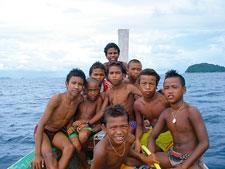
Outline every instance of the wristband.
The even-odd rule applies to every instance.
[[[93,128],[93,125],[88,121],[85,122],[88,126],[89,127]]]

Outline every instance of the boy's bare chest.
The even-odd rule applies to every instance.
[[[125,88],[124,90],[120,90],[114,91],[109,94],[109,100],[111,104],[122,104],[128,101],[129,101],[129,99],[131,96],[131,94],[127,92],[126,92]]]

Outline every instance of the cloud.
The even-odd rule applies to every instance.
[[[130,0],[119,1],[89,0],[85,1],[79,0],[66,0],[68,1],[57,0],[53,1],[47,0],[33,1],[35,0],[2,0],[0,3],[0,69],[9,70],[13,70],[64,71],[74,67],[79,67],[87,70],[96,59],[102,62],[106,61],[103,50],[108,42],[117,42],[117,31],[121,28],[128,28],[130,33],[129,50],[129,59],[136,58],[143,62],[143,67],[151,67],[162,73],[172,68],[177,69],[183,73],[190,64],[205,62],[224,65],[225,61],[224,54],[225,28],[225,2],[221,0],[170,0],[166,1],[162,0],[155,1],[151,0],[136,1]]]

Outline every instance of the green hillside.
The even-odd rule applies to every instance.
[[[225,72],[225,67],[217,65],[205,63],[201,63],[199,64],[195,64],[190,66],[186,69],[185,73],[193,73],[208,72]]]

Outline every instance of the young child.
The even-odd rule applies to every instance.
[[[72,144],[68,138],[60,129],[67,125],[67,124],[74,115],[79,104],[83,101],[83,96],[79,93],[82,91],[83,87],[86,82],[85,78],[85,74],[81,70],[77,69],[73,69],[67,76],[65,84],[67,89],[67,91],[63,93],[56,94],[50,99],[44,112],[38,123],[38,124],[35,128],[34,134],[35,138],[35,153],[34,158],[31,163],[35,169],[39,169],[43,168],[45,163],[46,168],[66,168],[73,154],[74,149]],[[54,157],[52,150],[52,145],[62,151],[62,155],[58,163]]]
[[[118,62],[118,60],[120,54],[120,50],[118,46],[114,43],[108,43],[104,49],[104,51],[105,55],[108,60],[108,62],[104,63],[104,65],[106,69],[107,70],[110,63],[114,62]],[[123,64],[126,69],[127,70],[128,70],[128,66],[127,63],[120,61],[119,62],[121,62]]]
[[[138,88],[139,88],[138,77],[142,69],[142,65],[140,61],[136,59],[133,59],[129,61],[128,64],[128,73],[127,71],[128,77],[127,77],[122,81],[126,84],[132,84],[136,86]]]
[[[122,83],[123,78],[125,77],[126,73],[124,66],[119,62],[114,62],[109,65],[109,66],[107,74],[108,78],[112,85],[112,89],[106,91],[106,92],[103,104],[100,112],[96,114],[96,116],[91,119],[90,122],[92,124],[98,121],[103,116],[103,112],[105,108],[109,105],[122,104],[127,112],[129,113],[130,123],[133,128],[129,128],[132,132],[136,126],[135,119],[135,115],[133,110],[134,96],[134,95],[138,95],[141,96],[141,93],[138,88],[133,85],[129,84],[126,84]]]
[[[87,162],[85,153],[87,148],[88,140],[89,136],[94,133],[97,128],[101,128],[97,126],[94,128],[87,123],[86,122],[92,118],[100,109],[101,108],[102,100],[100,96],[99,98],[100,90],[99,83],[96,79],[92,78],[88,78],[87,80],[86,91],[86,97],[84,97],[84,101],[79,105],[78,111],[75,118],[76,121],[73,123],[73,127],[70,127],[68,130],[69,137],[74,146],[77,153],[77,156],[80,162],[79,169],[83,168],[87,168],[89,167]]]
[[[152,129],[151,129],[146,133],[143,135],[144,130],[143,125],[144,127],[143,120],[143,116],[148,120],[149,120],[152,127],[153,128],[154,128],[157,122],[160,115],[165,109],[169,107],[169,104],[164,95],[160,92],[156,91],[158,83],[159,83],[160,77],[155,70],[151,69],[145,69],[140,73],[139,78],[139,89],[140,89],[142,93],[142,97],[135,101],[134,106],[135,113],[136,117],[137,126],[136,133],[136,142],[135,149],[139,152],[141,148],[141,144],[143,144],[147,146],[147,140],[152,131]],[[160,149],[166,151],[173,146],[173,142],[172,137],[170,132],[165,129],[161,132],[161,133],[156,142],[157,146],[157,151],[160,151]]]
[[[110,106],[104,111],[102,128],[105,133],[106,133],[106,137],[99,142],[96,146],[94,150],[94,155],[93,162],[91,168],[92,169],[120,169],[122,164],[123,164],[127,156],[128,155],[132,156],[140,160],[150,166],[154,166],[153,165],[154,162],[158,163],[158,161],[155,156],[154,154],[147,156],[143,154],[141,154],[135,151],[132,147],[133,142],[135,141],[135,136],[128,132],[129,124],[129,118],[127,113],[123,107],[124,106],[118,105],[112,105],[114,106]]]
[[[106,74],[106,70],[104,65],[100,62],[98,61],[96,62],[90,67],[89,72],[89,77],[90,77],[94,78],[98,80],[101,87],[100,90],[100,92],[105,92],[108,88],[112,88],[110,87],[112,86],[110,82],[108,82],[105,78]]]
[[[174,142],[174,148],[166,152],[161,152],[157,153],[157,157],[159,158],[160,162],[160,166],[163,168],[170,168],[172,167],[177,169],[186,168],[198,169],[203,168],[202,156],[204,152],[208,149],[209,145],[209,141],[208,136],[204,122],[200,113],[197,108],[183,101],[183,96],[186,92],[185,81],[183,77],[174,70],[172,70],[167,72],[165,78],[163,86],[165,96],[169,103],[171,107],[167,109],[161,114],[157,123],[148,141],[148,146],[151,152],[155,153],[155,141],[158,136],[163,128],[166,125],[172,134]]]

